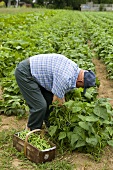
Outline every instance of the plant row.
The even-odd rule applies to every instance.
[[[97,57],[103,61],[106,66],[108,74],[108,78],[113,80],[113,25],[113,13],[95,13],[89,14],[91,13],[85,13],[84,17],[87,31],[88,31],[89,39],[91,42],[91,46],[93,50],[93,51]]]
[[[61,53],[78,63],[78,65],[84,69],[92,69],[94,72],[94,66],[92,62],[91,63],[92,55],[91,51],[88,46],[84,36],[84,32],[80,29],[79,20],[79,16],[77,12],[73,17],[73,11],[56,11],[48,10],[50,11],[45,10],[45,11],[37,13],[18,14],[14,16],[12,15],[2,15],[0,25],[1,23],[0,32],[1,30],[0,47],[0,54],[1,58],[0,69],[0,75],[2,79],[1,85],[3,89],[3,99],[4,100],[0,101],[1,105],[1,112],[8,115],[14,114],[18,114],[22,115],[26,112],[28,108],[25,104],[15,80],[14,73],[15,68],[18,63],[22,60],[36,54],[45,53]]]

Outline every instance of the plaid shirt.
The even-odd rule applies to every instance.
[[[76,82],[80,69],[76,63],[75,63],[71,60],[60,54],[39,54],[41,55],[37,55],[30,57],[30,67],[32,76],[34,76],[39,84],[47,90],[52,92],[55,95],[60,98],[63,98],[65,94],[66,93],[72,89],[76,87]]]

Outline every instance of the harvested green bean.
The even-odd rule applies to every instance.
[[[43,138],[45,137],[41,138],[40,135],[41,134],[34,133],[30,134],[30,136],[28,138],[28,142],[35,147],[41,150],[43,150],[51,148],[50,143],[49,145],[48,141],[47,141]],[[18,133],[18,136],[23,140],[25,140],[26,136],[29,131],[20,131],[22,132]]]

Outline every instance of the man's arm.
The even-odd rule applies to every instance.
[[[65,102],[65,98],[60,98],[55,95],[54,94],[52,103],[56,102],[57,100],[60,106],[61,105]]]

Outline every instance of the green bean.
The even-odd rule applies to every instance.
[[[48,142],[44,137],[42,138],[41,139],[40,134],[34,133],[32,133],[28,138],[28,142],[35,147],[41,150],[43,150],[51,148],[50,144]],[[23,140],[25,140],[26,136],[29,131],[20,131],[22,132],[18,133],[18,136]]]

